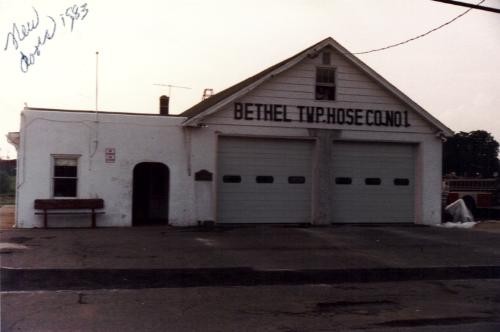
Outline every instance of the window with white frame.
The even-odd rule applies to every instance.
[[[78,169],[78,156],[53,156],[53,197],[77,197]]]
[[[336,100],[335,68],[317,68],[316,72],[316,76],[315,99],[317,100]]]

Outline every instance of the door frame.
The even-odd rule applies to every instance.
[[[170,193],[170,171],[169,167],[165,164],[161,162],[149,161],[143,161],[145,162],[140,162],[134,165],[132,172],[132,186],[131,209],[131,226],[159,225],[167,225],[169,222]],[[136,205],[136,201],[135,197],[137,188],[136,189],[135,183],[137,176],[136,172],[139,172],[138,169],[144,166],[152,166],[154,165],[159,166],[165,176],[166,180],[165,187],[165,198],[164,205],[166,212],[165,218],[165,222],[144,222],[142,223],[135,219],[136,213],[135,214]]]

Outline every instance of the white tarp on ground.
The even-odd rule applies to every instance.
[[[450,214],[453,218],[453,223],[465,223],[474,222],[474,219],[471,213],[467,207],[463,199],[458,199],[458,200],[452,203],[445,207],[445,211]]]
[[[466,222],[462,223],[452,222],[447,222],[437,225],[437,226],[445,228],[466,228],[464,229],[472,228],[478,223],[476,222]]]

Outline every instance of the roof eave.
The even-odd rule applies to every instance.
[[[454,132],[407,96],[401,91],[389,82],[341,45],[332,38],[330,37],[314,45],[300,53],[295,57],[290,60],[261,78],[236,92],[231,94],[215,104],[210,106],[205,110],[189,118],[183,122],[183,126],[197,126],[200,122],[200,120],[214,113],[233,101],[250,92],[269,79],[282,72],[290,68],[308,56],[312,57],[316,56],[318,52],[326,46],[330,46],[343,55],[356,66],[362,70],[366,74],[380,84],[394,95],[405,104],[413,110],[441,132],[447,137],[453,136]]]
[[[354,64],[372,78],[392,93],[399,99],[434,126],[446,136],[449,137],[454,135],[454,131],[449,128],[419,105],[397,88],[371,68],[353,54],[346,49],[332,38],[330,38],[331,46],[341,53]]]
[[[277,68],[261,78],[252,83],[246,87],[238,91],[223,99],[219,102],[209,107],[204,111],[192,117],[187,119],[183,124],[185,126],[196,126],[199,122],[199,120],[204,118],[214,113],[223,107],[244,95],[250,92],[263,83],[271,78],[284,71],[294,66],[308,56],[313,56],[317,49],[312,49],[312,48],[305,51],[281,66]]]

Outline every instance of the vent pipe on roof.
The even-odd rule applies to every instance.
[[[211,88],[205,88],[203,93],[202,100],[204,100],[210,97],[214,94],[214,90]]]
[[[169,97],[165,95],[162,95],[160,98],[160,115],[164,115],[165,116],[169,115]]]

